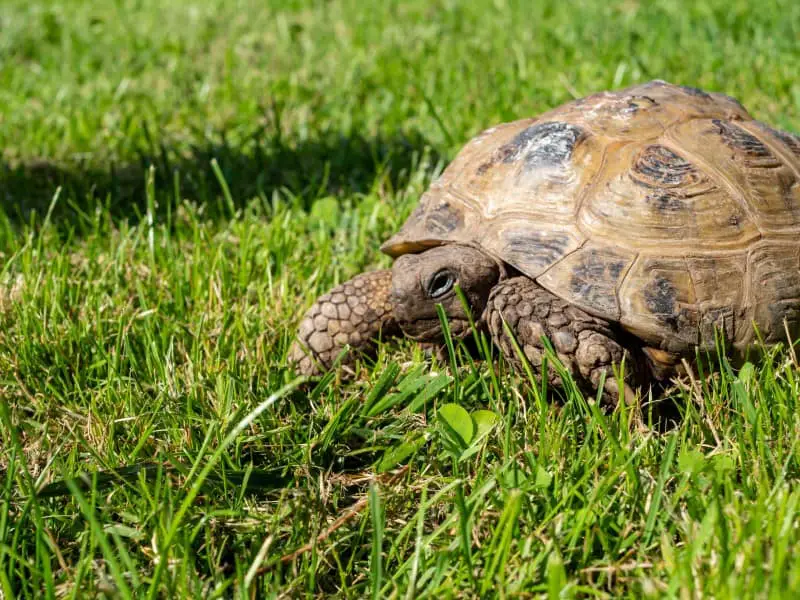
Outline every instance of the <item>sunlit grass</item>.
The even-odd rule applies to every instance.
[[[737,371],[723,361],[712,377],[698,371],[673,393],[683,417],[670,429],[652,426],[648,401],[607,414],[571,387],[559,392],[510,369],[487,340],[478,340],[482,361],[453,344],[443,365],[404,339],[388,343],[348,381],[334,373],[301,385],[284,361],[298,318],[318,294],[361,271],[390,264],[376,248],[400,225],[428,184],[468,138],[490,124],[535,114],[572,97],[657,77],[735,95],[760,119],[800,131],[800,83],[797,79],[799,2],[525,3],[494,1],[325,2],[54,2],[10,0],[0,6],[0,474],[0,596],[250,597],[339,595],[345,597],[795,597],[800,590],[798,461],[800,374],[796,348],[779,348]],[[33,491],[59,481],[39,498]]]

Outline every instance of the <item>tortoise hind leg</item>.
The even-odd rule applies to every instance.
[[[604,391],[615,404],[620,395],[613,366],[619,366],[625,358],[625,383],[623,393],[626,402],[633,402],[635,395],[630,384],[633,380],[635,365],[631,364],[630,355],[617,340],[609,323],[592,316],[552,294],[527,277],[515,277],[502,282],[493,289],[483,316],[495,343],[511,363],[519,366],[519,358],[503,323],[507,324],[532,367],[540,376],[544,352],[543,336],[550,340],[560,361],[581,387],[587,390],[596,391],[605,372]],[[548,381],[555,386],[562,386],[562,381],[552,364],[547,373]]]
[[[375,347],[375,339],[380,335],[396,335],[399,329],[394,319],[389,295],[391,290],[391,270],[381,270],[361,274],[340,285],[317,299],[301,321],[297,336],[289,351],[288,360],[302,375],[316,375],[329,368],[347,344],[352,350],[345,359],[345,364],[354,362],[359,353],[369,354]]]

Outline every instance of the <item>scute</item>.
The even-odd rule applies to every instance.
[[[617,294],[617,289],[636,255],[614,247],[589,242],[552,267],[536,280],[549,290],[558,290],[558,295],[582,308],[596,315],[615,321],[620,319],[620,310]]]
[[[761,233],[797,237],[800,233],[800,187],[797,173],[770,145],[766,138],[762,139],[758,129],[742,123],[711,119],[691,121],[679,124],[667,132],[667,137],[671,143],[703,162],[707,173],[725,188],[729,196],[739,204]]]
[[[722,94],[708,93],[686,86],[679,86],[656,80],[647,83],[633,86],[613,92],[602,92],[573,101],[542,115],[542,119],[557,119],[577,123],[585,123],[596,134],[619,139],[643,139],[652,138],[662,134],[664,130],[678,122],[699,118],[712,118],[746,120],[752,118],[736,100]]]
[[[524,170],[531,170],[550,167],[559,168],[570,160],[574,149],[577,143],[586,133],[578,127],[561,121],[537,123],[526,128],[519,133],[510,141],[499,148],[493,159],[478,167],[478,173],[485,172],[493,163],[502,162],[508,164],[520,160],[524,161]]]
[[[479,210],[474,205],[454,196],[446,190],[432,188],[423,195],[418,205],[406,221],[401,230],[382,245],[381,250],[390,256],[395,257],[409,253],[415,253],[449,242],[465,242],[470,241],[465,233],[481,227]]]
[[[667,147],[660,144],[653,144],[645,147],[636,159],[632,168],[632,174],[643,185],[650,187],[687,185],[693,183],[701,177],[696,166]]]
[[[577,249],[583,241],[575,235],[570,228],[540,228],[530,227],[525,221],[501,220],[493,222],[492,226],[497,227],[496,231],[489,230],[484,239],[488,251],[533,278],[537,277],[563,258]]]
[[[800,136],[788,132],[777,130],[761,122],[755,120],[741,125],[749,130],[753,128],[754,132],[764,137],[775,151],[781,154],[785,161],[793,168],[796,173],[800,172]]]
[[[567,123],[523,120],[495,128],[473,139],[459,154],[441,176],[422,197],[420,203],[399,232],[382,246],[382,250],[391,256],[420,251],[437,244],[452,242],[476,243],[499,250],[508,246],[507,232],[511,229],[558,231],[573,239],[582,239],[575,226],[574,217],[580,192],[585,189],[601,164],[603,147],[580,128]],[[540,247],[545,256],[536,256],[537,247],[531,247],[532,254],[519,264],[550,264],[553,249],[545,245]],[[524,224],[515,228],[514,223]]]
[[[758,326],[758,334],[768,343],[787,341],[787,333],[794,342],[800,334],[800,246],[796,241],[792,243],[781,243],[773,241],[765,241],[753,246],[748,257],[748,267],[750,274],[750,289],[749,299],[754,305],[754,318]],[[755,331],[749,334],[755,337]]]
[[[709,174],[693,155],[687,153],[678,144],[658,143],[631,144],[608,150],[605,167],[584,200],[578,219],[582,231],[591,238],[606,239],[609,244],[624,244],[638,251],[653,249],[681,256],[690,248],[697,250],[743,249],[761,234],[743,205],[732,197],[726,186]]]
[[[699,342],[697,299],[686,259],[681,257],[665,257],[642,255],[635,262],[619,291],[622,325],[653,346],[669,351],[680,351]]]
[[[616,91],[599,93],[567,103],[539,116],[489,128],[469,142],[428,190],[399,232],[381,247],[392,256],[453,242],[475,244],[540,283],[544,288],[596,316],[616,321],[652,346],[679,353],[696,345],[712,348],[717,332],[737,347],[754,341],[753,321],[776,340],[783,316],[800,336],[800,137],[755,121],[739,102],[723,94],[654,81]]]
[[[713,348],[715,344],[715,336],[718,332],[722,333],[727,341],[732,342],[742,339],[747,335],[747,329],[750,325],[742,310],[746,292],[746,255],[742,253],[727,255],[715,256],[687,257],[687,266],[693,284],[699,321],[699,344],[705,348]]]

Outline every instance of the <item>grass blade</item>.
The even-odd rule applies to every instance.
[[[370,580],[373,600],[379,600],[383,576],[383,567],[382,563],[383,551],[383,540],[384,520],[381,507],[380,498],[377,485],[373,482],[370,486],[369,493],[369,507],[372,524],[372,552],[370,562]]]

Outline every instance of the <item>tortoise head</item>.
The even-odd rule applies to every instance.
[[[391,302],[395,319],[405,334],[415,340],[426,342],[440,341],[442,337],[441,325],[436,309],[437,303],[442,305],[454,336],[461,337],[469,333],[469,320],[463,304],[455,290],[457,285],[462,291],[475,321],[480,318],[491,290],[501,278],[502,269],[498,262],[477,248],[458,244],[450,244],[429,249],[417,254],[405,254],[397,258],[393,264]]]

